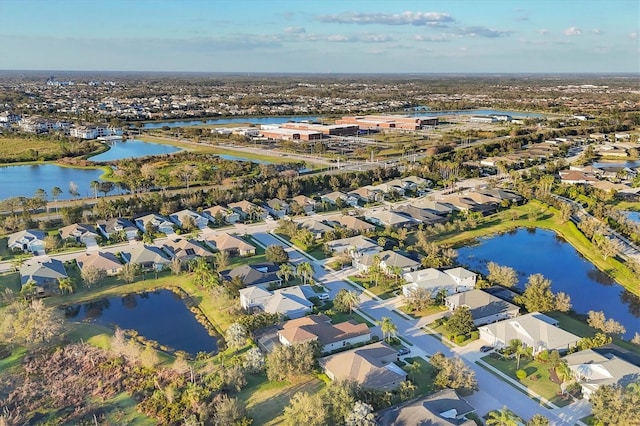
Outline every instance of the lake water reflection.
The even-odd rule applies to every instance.
[[[200,352],[217,352],[217,339],[209,335],[203,325],[198,322],[178,295],[168,290],[156,290],[158,291],[116,297],[104,298],[85,304],[68,307],[66,311],[67,318],[73,321],[82,321],[93,322],[111,327],[116,326],[123,329],[135,330],[147,339],[156,341],[162,345],[194,355]]]
[[[112,161],[124,159],[144,157],[148,156],[168,154],[181,151],[181,148],[166,144],[154,143],[131,139],[132,140],[121,141],[109,143],[109,150],[100,154],[87,158],[91,161],[99,162]]]
[[[488,273],[486,265],[489,261],[512,267],[518,272],[519,278],[518,288],[523,289],[529,275],[539,273],[552,280],[552,291],[557,292],[562,291],[570,295],[573,308],[576,312],[586,314],[589,310],[604,311],[607,317],[611,317],[625,326],[627,331],[625,337],[630,338],[636,332],[640,332],[640,298],[627,291],[606,275],[598,270],[571,246],[553,232],[539,229],[534,230],[520,229],[513,232],[483,239],[478,244],[458,249],[460,263],[484,274]]]

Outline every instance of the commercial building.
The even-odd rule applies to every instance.
[[[418,117],[402,115],[367,115],[365,116],[345,116],[335,122],[337,125],[357,125],[362,129],[389,129],[412,130],[419,130],[425,127],[438,125],[438,117],[425,117],[427,116]]]
[[[359,126],[354,124],[338,124],[330,125],[314,124],[301,122],[297,123],[283,123],[279,128],[299,130],[307,130],[321,133],[327,136],[350,136],[357,135],[359,130]]]

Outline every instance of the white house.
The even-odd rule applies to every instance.
[[[184,209],[180,211],[170,215],[170,219],[177,225],[183,228],[185,223],[188,219],[186,218],[191,218],[198,229],[203,229],[207,227],[209,219],[204,216],[193,211],[188,209]]]
[[[114,218],[107,220],[101,220],[97,222],[97,229],[108,239],[112,234],[120,232],[124,232],[128,240],[133,240],[137,237],[138,233],[138,229],[134,223],[129,220],[125,218]]]
[[[478,326],[495,322],[504,319],[515,318],[519,313],[519,307],[479,289],[473,289],[465,292],[453,294],[445,298],[445,304],[449,310],[453,312],[459,307],[465,307],[469,308],[474,324]]]
[[[208,217],[211,222],[217,224],[216,216],[220,215],[225,223],[230,224],[234,224],[240,221],[240,215],[236,212],[231,209],[223,207],[218,205],[219,206],[213,206],[203,210],[202,213],[205,217]],[[221,223],[217,225],[222,225]]]
[[[454,268],[442,271],[434,268],[428,268],[404,274],[404,279],[408,283],[402,286],[403,295],[408,298],[418,288],[428,289],[434,295],[442,289],[446,290],[447,294],[453,294],[470,290],[475,288],[476,278],[476,274],[463,268]]]
[[[136,226],[143,232],[146,232],[146,227],[147,223],[151,223],[154,228],[158,231],[165,234],[170,234],[174,233],[174,222],[167,218],[161,215],[154,213],[152,213],[147,215],[136,218],[135,221]]]
[[[161,248],[150,246],[143,244],[137,244],[127,251],[122,253],[123,258],[130,264],[138,264],[144,270],[150,270],[161,271],[167,267],[168,267],[171,261]]]
[[[303,317],[312,311],[313,303],[308,300],[304,292],[300,286],[296,286],[270,291],[257,285],[240,289],[240,302],[242,307],[247,310],[258,309],[265,312],[277,314],[293,319]]]
[[[9,250],[19,250],[24,252],[28,252],[36,254],[44,253],[44,242],[45,234],[43,231],[30,229],[21,231],[8,235],[7,245]]]

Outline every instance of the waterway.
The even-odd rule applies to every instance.
[[[612,318],[624,325],[627,331],[625,338],[632,338],[635,332],[640,332],[640,298],[627,291],[613,280],[601,272],[585,259],[568,243],[551,231],[538,229],[532,230],[520,229],[512,232],[482,239],[476,244],[458,249],[458,261],[469,268],[484,273],[488,273],[486,265],[490,261],[513,268],[518,272],[519,280],[518,289],[523,289],[529,275],[540,273],[552,281],[552,291],[557,292],[562,291],[569,295],[574,309],[578,313],[585,314],[590,310],[603,311],[608,318]]]
[[[65,200],[73,198],[69,190],[72,183],[76,186],[80,197],[92,197],[94,193],[90,186],[91,182],[99,179],[104,172],[100,169],[84,169],[64,167],[54,164],[40,164],[38,165],[0,166],[0,200],[17,196],[33,197],[37,189],[43,189],[49,194],[48,200],[52,201],[51,193],[52,187],[58,187],[63,191],[58,199]],[[116,188],[110,194],[118,194],[120,190]]]
[[[640,167],[640,160],[630,160],[628,161],[611,161],[595,162],[591,165],[594,167],[601,168],[612,167],[616,167],[616,168],[620,167],[635,168]]]
[[[462,115],[508,115],[515,118],[546,118],[545,114],[522,111],[496,110],[497,109],[480,109],[458,110],[433,110],[425,109],[418,112],[411,113],[411,115],[418,116],[439,116]]]
[[[202,125],[211,125],[251,123],[256,125],[269,124],[280,124],[292,121],[298,122],[305,121],[315,122],[321,117],[315,116],[290,116],[268,117],[242,116],[242,117],[211,119],[195,119],[175,121],[157,121],[144,123],[143,128],[146,129],[157,129],[166,126],[171,128],[178,127],[184,127]]]
[[[100,162],[113,161],[132,158],[137,158],[149,156],[170,154],[183,150],[180,148],[172,145],[157,143],[152,143],[134,139],[129,140],[113,142],[108,143],[109,150],[97,155],[88,158],[89,161]]]
[[[181,350],[193,355],[199,352],[217,353],[217,342],[215,337],[210,336],[204,326],[198,322],[179,296],[168,290],[156,290],[158,291],[115,297],[105,298],[89,303],[67,307],[66,314],[68,320],[90,322],[111,327],[117,326],[122,329],[135,330],[146,339],[155,341],[174,350]]]

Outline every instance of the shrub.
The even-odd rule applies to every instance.
[[[464,342],[466,340],[465,335],[459,335],[455,336],[455,342],[456,344],[460,344]]]
[[[528,376],[525,370],[520,369],[516,371],[516,377],[521,380]]]
[[[479,332],[477,331],[471,331],[470,336],[470,338],[471,340],[475,340],[479,339]]]
[[[539,362],[544,363],[548,362],[549,358],[549,351],[547,350],[543,350],[536,357]]]

